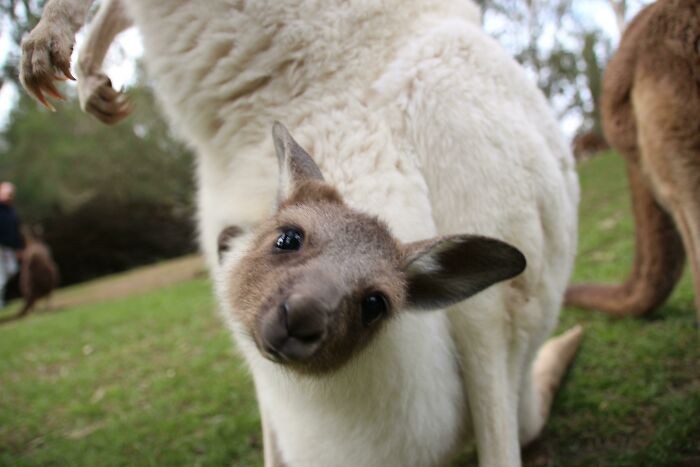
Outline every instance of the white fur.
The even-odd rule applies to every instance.
[[[520,441],[530,440],[542,429],[544,407],[531,376],[536,352],[555,326],[565,286],[571,271],[576,243],[578,188],[572,157],[543,98],[516,63],[479,28],[479,11],[470,1],[366,0],[335,1],[223,0],[127,0],[128,10],[143,35],[147,66],[164,109],[173,125],[198,152],[198,199],[202,245],[215,276],[224,313],[253,373],[264,422],[268,455],[273,432],[285,465],[385,465],[420,466],[442,464],[463,442],[473,426],[482,465],[518,465]],[[281,120],[313,156],[328,181],[337,187],[352,206],[383,218],[402,242],[451,233],[474,233],[496,237],[517,246],[527,257],[529,267],[521,277],[493,287],[445,312],[401,315],[350,365],[318,381],[290,374],[262,357],[227,309],[227,274],[245,249],[245,240],[236,241],[219,275],[216,264],[216,236],[226,225],[253,226],[270,214],[276,193],[277,171],[270,131],[273,120]]]

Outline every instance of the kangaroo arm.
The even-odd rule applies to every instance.
[[[91,23],[86,40],[79,54],[77,67],[78,81],[78,95],[82,110],[92,115],[105,124],[115,124],[131,113],[131,108],[126,97],[121,93],[113,89],[111,81],[106,74],[102,72],[102,64],[111,44],[117,35],[132,25],[132,20],[128,15],[121,0],[106,0],[102,5]]]
[[[77,69],[79,79],[83,76],[93,75],[100,72],[105,57],[115,37],[120,33],[131,26],[132,22],[131,18],[127,15],[121,0],[106,0],[100,8],[91,23],[86,40],[80,51]]]
[[[75,35],[86,22],[88,11],[94,0],[48,0],[45,5],[41,21],[46,21],[52,24],[64,24],[68,26],[73,34]]]
[[[20,81],[25,89],[42,104],[51,110],[55,110],[46,98],[43,93],[58,99],[65,99],[55,87],[54,80],[75,79],[70,72],[70,59],[75,40],[75,34],[84,25],[92,0],[49,0],[45,6],[41,19],[37,25],[22,42],[21,46],[22,52],[20,67]],[[65,77],[60,78],[61,72]]]

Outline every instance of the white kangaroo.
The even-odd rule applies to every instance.
[[[223,231],[219,242],[224,267],[217,284],[222,309],[253,373],[266,432],[266,460],[269,465],[305,466],[309,465],[424,466],[444,464],[472,432],[505,450],[512,448],[506,438],[490,438],[483,426],[470,424],[470,415],[483,410],[480,397],[469,397],[463,378],[480,380],[503,364],[506,379],[488,390],[498,390],[504,397],[490,402],[501,405],[505,419],[495,421],[499,430],[515,430],[523,444],[536,437],[546,420],[554,392],[579,343],[581,331],[578,327],[544,345],[536,360],[532,347],[540,345],[547,320],[541,309],[522,306],[528,298],[540,300],[529,288],[527,275],[484,292],[448,311],[426,312],[457,304],[494,284],[521,274],[527,265],[520,250],[497,239],[474,235],[452,235],[403,244],[391,234],[391,226],[401,213],[387,219],[389,224],[350,207],[344,200],[354,199],[352,189],[343,196],[325,181],[317,165],[279,123],[273,130],[281,174],[277,212],[251,234],[231,226]],[[493,460],[498,465],[518,464],[518,450]],[[477,358],[484,366],[476,374],[462,364]],[[502,341],[483,342],[484,326],[502,329],[488,334]],[[343,182],[344,176],[336,172],[332,177],[334,184]],[[502,354],[501,362],[490,359],[490,353]],[[235,253],[226,253],[230,246],[238,244]]]
[[[522,70],[479,26],[479,11],[471,1],[437,0],[333,1],[212,0],[205,3],[185,0],[115,0],[104,2],[77,66],[83,108],[111,123],[126,115],[125,103],[99,71],[104,52],[116,33],[133,19],[143,37],[147,70],[154,80],[159,101],[173,125],[198,153],[198,196],[201,242],[214,275],[218,277],[217,236],[226,226],[235,225],[246,233],[272,214],[277,191],[275,155],[267,136],[271,121],[284,120],[314,155],[317,165],[351,207],[386,221],[394,237],[405,243],[462,232],[495,237],[516,246],[529,261],[524,274],[454,306],[448,313],[402,314],[381,335],[392,336],[391,327],[418,330],[414,352],[455,352],[460,361],[462,406],[445,401],[455,415],[449,422],[404,433],[401,445],[434,446],[426,456],[408,463],[439,462],[452,442],[438,437],[446,429],[449,434],[469,415],[482,465],[518,465],[520,444],[537,435],[546,417],[551,397],[545,395],[550,364],[532,363],[539,348],[555,326],[565,287],[571,272],[576,244],[578,186],[573,159],[544,99]],[[57,93],[51,81],[60,69],[68,76],[66,59],[91,0],[50,0],[41,21],[23,43],[22,82],[37,97]],[[265,408],[265,383],[256,380],[265,431],[266,459],[271,459],[271,433]],[[409,402],[416,391],[443,384],[436,379],[392,397]],[[444,335],[449,318],[455,342],[441,340],[437,351],[426,335]],[[385,418],[384,431],[404,431],[394,418]],[[536,361],[563,363],[551,351]],[[342,457],[337,449],[334,462],[351,464],[354,457]],[[351,409],[369,415],[373,405]],[[578,331],[566,341],[575,347]],[[354,402],[361,405],[363,398],[354,393]],[[332,454],[314,460],[320,464]]]

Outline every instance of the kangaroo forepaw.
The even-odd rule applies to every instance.
[[[122,93],[113,89],[111,81],[105,74],[101,73],[81,77],[78,83],[78,91],[81,108],[86,112],[94,116],[103,123],[111,125],[120,121],[129,115],[132,109],[127,97]]]
[[[70,60],[75,38],[69,27],[64,27],[59,24],[40,22],[22,42],[22,56],[20,66],[20,81],[27,91],[47,108],[53,111],[55,110],[44,94],[60,100],[65,99],[55,86],[54,81],[62,81],[66,79],[76,80],[70,70]]]

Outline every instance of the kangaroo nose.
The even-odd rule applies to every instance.
[[[327,309],[320,301],[300,295],[296,294],[289,297],[283,306],[286,313],[286,319],[289,336],[305,342],[315,342],[325,337],[327,314]]]
[[[302,361],[310,357],[321,347],[326,336],[326,330],[328,311],[326,306],[320,300],[297,294],[293,294],[277,309],[268,313],[263,319],[261,331],[264,349],[273,356],[282,360]]]

